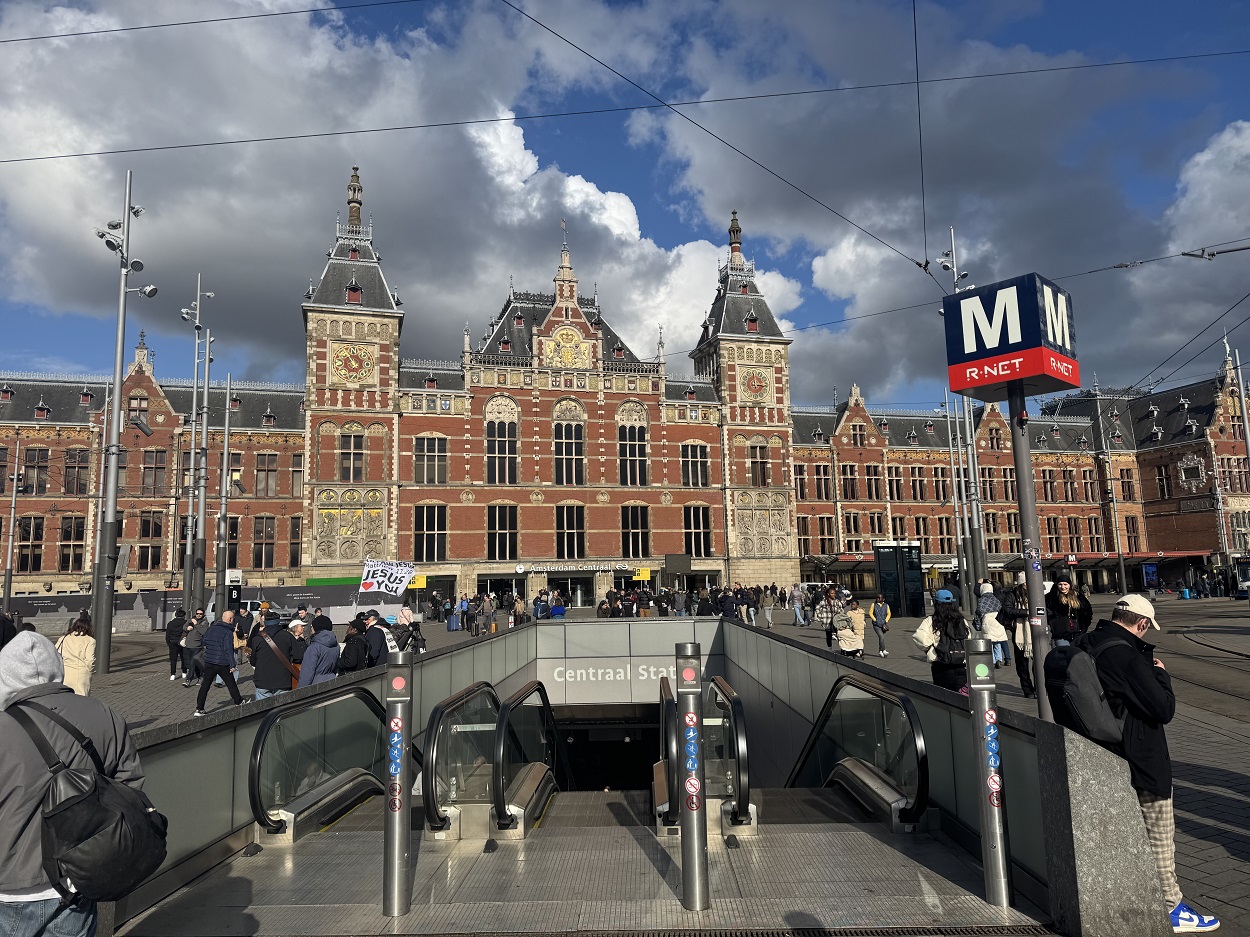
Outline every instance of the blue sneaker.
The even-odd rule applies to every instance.
[[[1170,918],[1174,932],[1181,933],[1209,932],[1216,930],[1221,926],[1219,920],[1213,916],[1200,914],[1182,901],[1171,911]]]

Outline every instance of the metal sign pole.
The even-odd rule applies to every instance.
[[[983,638],[965,639],[965,643],[975,760],[977,767],[981,846],[985,885],[986,903],[996,907],[1011,907],[1013,894],[1004,802],[1002,766],[993,664],[993,643]]]
[[[396,917],[407,914],[411,907],[413,881],[411,872],[412,810],[411,731],[413,658],[412,651],[390,651],[386,678],[385,697],[388,725],[388,784],[384,832],[383,916]]]
[[[684,768],[681,773],[683,799],[680,814],[682,889],[681,903],[686,910],[699,911],[710,907],[706,810],[704,783],[702,729],[702,666],[700,645],[696,643],[678,643],[675,647],[677,682],[676,691],[679,727],[682,743],[681,756]]]
[[[1021,381],[1012,381],[1008,389],[1013,458],[1016,471],[1017,500],[1028,597],[1028,608],[1033,657],[1033,674],[1039,717],[1048,723],[1054,720],[1045,682],[1044,661],[1051,648],[1041,567],[1040,534],[1036,500],[1036,489],[1031,454],[1024,386]]]

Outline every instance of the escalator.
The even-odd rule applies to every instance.
[[[266,833],[293,841],[307,831],[324,828],[366,800],[385,791],[388,731],[385,708],[369,690],[359,686],[351,686],[329,693],[279,706],[269,712],[257,729],[248,766],[248,794],[253,819]],[[411,749],[414,776],[421,770],[423,754],[414,742]]]

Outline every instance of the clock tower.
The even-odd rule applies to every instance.
[[[348,186],[348,221],[336,223],[336,237],[320,279],[311,282],[302,307],[306,338],[307,372],[304,404],[306,429],[303,554],[307,565],[320,567],[318,575],[354,574],[365,558],[396,559],[396,465],[398,429],[399,340],[403,317],[398,296],[385,279],[374,243],[372,221],[362,222],[363,188],[355,165]]]
[[[791,341],[784,337],[755,280],[755,266],[742,255],[742,229],[734,210],[729,227],[729,256],[719,270],[718,289],[692,356],[696,374],[712,380],[720,400],[730,585],[736,580],[746,584],[798,581],[799,570],[791,473],[792,449],[788,352]]]

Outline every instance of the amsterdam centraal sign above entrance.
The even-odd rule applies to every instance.
[[[584,562],[580,563],[517,563],[514,569],[519,576],[528,573],[568,573],[591,572],[625,572],[632,571],[637,568],[627,563],[595,562]]]

